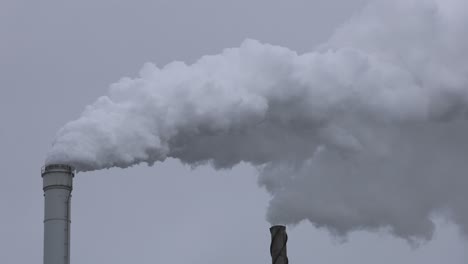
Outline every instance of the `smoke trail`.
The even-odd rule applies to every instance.
[[[136,79],[124,78],[111,86],[108,94],[86,108],[80,118],[66,124],[59,132],[45,163],[65,163],[74,165],[81,171],[118,167],[125,168],[142,162],[150,164],[172,157],[193,165],[209,162],[216,168],[229,168],[243,161],[258,166],[260,173],[259,181],[272,195],[267,217],[271,223],[291,224],[306,220],[340,235],[359,229],[374,230],[385,228],[397,236],[410,240],[431,238],[434,227],[431,217],[435,214],[446,215],[468,235],[468,213],[466,209],[468,178],[468,52],[468,4],[462,0],[378,0],[370,3],[363,11],[337,30],[331,39],[315,51],[299,55],[290,49],[247,40],[238,48],[227,49],[218,55],[203,57],[192,66],[177,61],[160,68],[147,63]]]

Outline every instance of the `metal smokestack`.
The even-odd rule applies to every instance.
[[[278,226],[273,226],[270,228],[271,238],[271,242],[270,251],[272,259],[272,264],[288,264],[287,252],[286,245],[288,238],[286,231],[286,227],[284,226],[276,225]]]
[[[46,165],[42,170],[43,186],[45,200],[44,229],[44,241],[43,264],[70,264],[70,208],[72,185],[74,174],[74,169],[70,166],[62,164]]]

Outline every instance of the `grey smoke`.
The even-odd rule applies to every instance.
[[[171,157],[192,165],[210,163],[216,168],[229,168],[244,161],[259,168],[259,183],[273,195],[266,218],[273,224],[293,224],[305,220],[341,236],[355,230],[385,230],[410,241],[431,238],[434,230],[433,215],[444,216],[458,225],[464,234],[468,234],[468,213],[466,209],[468,178],[468,29],[468,2],[461,0],[376,0],[336,31],[331,39],[310,53],[300,54],[286,48],[247,40],[238,48],[226,49],[218,55],[205,56],[192,65],[174,62],[160,68],[151,63],[145,64],[137,78],[124,78],[110,87],[109,92],[87,108],[79,118],[66,124],[58,133],[45,163],[69,163],[81,171],[118,167],[124,168],[141,163],[153,164]],[[314,34],[305,28],[303,34]]]

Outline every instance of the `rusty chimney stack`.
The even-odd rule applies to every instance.
[[[272,259],[272,264],[288,264],[287,252],[286,245],[288,238],[286,231],[286,227],[284,226],[276,225],[278,226],[273,226],[270,228],[271,238],[271,242],[270,251]]]

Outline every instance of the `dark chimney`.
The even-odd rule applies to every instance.
[[[272,259],[272,264],[288,264],[287,252],[286,245],[288,238],[286,232],[286,227],[284,226],[273,226],[270,228],[271,238],[271,242],[270,251]]]

